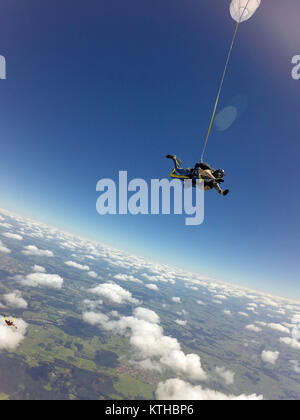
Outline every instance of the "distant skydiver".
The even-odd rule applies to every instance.
[[[11,327],[15,327],[17,330],[17,327],[14,323],[14,321],[13,323],[14,319],[8,320],[5,315],[5,322],[7,326]]]
[[[219,184],[224,182],[223,178],[225,175],[225,170],[221,169],[216,170],[207,163],[197,163],[194,168],[182,168],[182,161],[173,155],[167,155],[166,158],[173,160],[175,168],[170,175],[174,178],[177,178],[182,180],[187,179],[192,179],[192,184],[195,188],[196,184],[196,180],[204,180],[204,190],[207,191],[212,190],[214,187],[220,195],[226,196],[229,192],[227,188],[224,192],[219,185]]]

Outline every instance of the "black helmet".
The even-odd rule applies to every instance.
[[[213,174],[216,179],[221,179],[226,175],[224,170],[223,169],[219,169],[215,171],[214,170]]]

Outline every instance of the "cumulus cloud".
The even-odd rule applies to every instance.
[[[6,233],[2,233],[2,235],[9,239],[12,239],[20,241],[24,239],[23,238],[21,235],[15,234],[8,232],[4,232]]]
[[[194,386],[189,383],[177,378],[168,379],[168,380],[164,382],[160,382],[156,390],[156,398],[159,400],[226,400],[262,400],[264,396],[255,394],[249,395],[245,395],[243,394],[239,396],[230,395],[226,395],[222,393],[209,389],[205,389],[200,386]]]
[[[275,365],[276,362],[280,354],[278,351],[263,351],[261,355],[262,360],[267,363],[269,363]]]
[[[10,224],[6,223],[0,223],[0,226],[6,228],[6,229],[10,229],[14,227]]]
[[[94,326],[96,325],[103,324],[107,323],[109,321],[109,317],[106,315],[101,313],[97,313],[92,311],[88,312],[84,312],[83,315],[83,320],[87,323]]]
[[[280,338],[280,342],[285,344],[287,345],[293,349],[298,350],[300,350],[300,341],[299,343],[296,339],[288,337],[283,337],[285,338]]]
[[[290,360],[291,365],[295,373],[299,374],[300,372],[300,362],[296,360]]]
[[[163,356],[160,360],[162,364],[178,373],[182,373],[186,375],[189,379],[193,381],[202,380],[207,380],[207,375],[203,370],[201,364],[200,356],[196,354],[188,354],[186,355],[183,351],[179,350],[173,350],[167,355]]]
[[[49,257],[53,257],[53,252],[48,250],[42,250],[37,247],[33,245],[28,245],[30,246],[25,246],[22,252],[24,255],[31,256]]]
[[[179,297],[172,297],[172,301],[176,303],[181,303],[181,298]]]
[[[16,292],[5,294],[3,297],[4,301],[5,301],[7,306],[14,308],[24,309],[28,307],[28,305],[26,301],[22,298],[22,295],[20,291],[14,291]]]
[[[68,261],[64,263],[66,264],[66,265],[83,271],[88,271],[90,270],[89,266],[80,264],[72,261]]]
[[[152,284],[147,284],[144,286],[150,289],[155,291],[159,291],[158,287],[156,286],[158,285]]]
[[[258,327],[254,326],[256,325],[249,324],[251,325],[247,325],[245,328],[253,332],[256,332],[257,333],[262,331],[262,329]]]
[[[88,274],[90,277],[95,279],[99,276],[98,275],[97,273],[93,271],[89,271]]]
[[[94,311],[98,306],[103,304],[103,301],[101,300],[94,301],[87,299],[86,298],[83,302],[83,306],[85,311]]]
[[[114,303],[120,304],[127,303],[137,304],[138,300],[132,297],[132,294],[128,291],[124,289],[120,286],[116,284],[112,283],[105,283],[97,286],[96,287],[89,290],[92,293],[103,297],[104,298],[108,299]]]
[[[227,297],[224,295],[216,294],[214,297],[218,300],[227,300]]]
[[[298,313],[294,313],[292,318],[292,322],[293,324],[297,324],[300,323],[300,314]]]
[[[239,315],[245,317],[249,317],[249,315],[247,313],[243,312],[238,312]]]
[[[268,327],[279,332],[286,333],[286,334],[290,334],[290,332],[289,328],[286,327],[280,324],[272,323],[267,324]]]
[[[137,307],[139,308],[135,308],[133,312],[134,315],[137,319],[146,321],[154,324],[158,324],[160,321],[160,319],[156,312],[152,311],[152,310],[141,307]]]
[[[28,275],[24,277],[20,276],[16,276],[15,279],[20,282],[21,285],[31,287],[43,287],[55,289],[61,289],[63,285],[63,278],[58,275],[54,274],[48,274],[41,272],[36,272]]]
[[[3,244],[1,240],[0,241],[0,252],[7,254],[11,253],[10,249],[9,249]]]
[[[46,269],[43,267],[38,265],[34,265],[33,267],[33,271],[35,272],[44,273],[46,272]]]
[[[230,315],[229,316],[232,314],[230,310],[226,310],[226,309],[222,312],[226,315]]]
[[[213,298],[212,303],[222,305],[223,303],[223,301],[218,300],[214,299]]]
[[[114,279],[121,281],[125,281],[132,282],[136,283],[143,284],[143,282],[137,278],[131,275],[125,274],[118,274],[114,276]]]
[[[217,372],[215,373],[225,381],[226,385],[231,385],[234,383],[234,379],[235,373],[231,372],[233,371],[228,370],[227,371],[225,367],[216,367],[215,371]]]
[[[122,317],[118,320],[111,320],[106,314],[91,312],[87,312],[83,314],[83,319],[87,322],[93,325],[98,325],[102,328],[108,330],[124,335],[129,331],[130,335],[129,342],[133,349],[133,353],[132,358],[139,363],[143,361],[145,365],[152,366],[152,363],[162,368],[166,368],[178,373],[185,374],[190,380],[206,380],[207,376],[202,367],[200,357],[196,354],[186,354],[181,350],[181,346],[177,339],[164,335],[162,327],[159,324],[160,320],[158,315],[153,311],[140,307],[135,309],[132,316]]]
[[[7,327],[4,320],[2,318],[0,321],[0,350],[15,350],[24,339],[25,337],[28,324],[21,319],[15,319],[14,322],[18,329],[11,327]]]

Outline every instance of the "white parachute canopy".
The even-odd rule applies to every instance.
[[[232,0],[231,4],[230,5],[230,11],[232,18],[238,22],[240,21],[243,22],[251,18],[259,7],[261,3],[261,0]]]

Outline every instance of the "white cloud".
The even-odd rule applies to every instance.
[[[238,312],[239,315],[244,317],[248,317],[250,316],[246,313],[242,312]]]
[[[34,272],[45,273],[46,271],[44,267],[38,265],[34,265],[33,268],[33,270]]]
[[[184,374],[192,380],[203,380],[207,379],[207,375],[202,369],[200,357],[196,354],[185,354],[181,349],[181,347],[177,339],[164,335],[162,327],[159,324],[159,317],[155,312],[144,308],[136,308],[133,313],[134,316],[122,317],[118,320],[110,320],[107,315],[100,313],[83,313],[83,319],[93,325],[98,325],[107,330],[111,330],[123,335],[130,331],[130,336],[129,341],[133,349],[132,359],[138,362],[147,360],[147,365],[151,365],[151,363],[159,364],[162,368],[167,368],[175,372]]]
[[[159,291],[158,287],[156,286],[158,285],[152,284],[147,284],[144,286],[150,289],[155,291]]]
[[[87,299],[86,298],[83,302],[83,304],[85,311],[94,311],[100,304],[100,307],[103,303],[103,301],[101,300],[94,301]]]
[[[199,300],[196,301],[197,304],[205,306],[206,305],[203,301]]]
[[[231,372],[233,371],[228,370],[227,371],[225,367],[216,367],[216,369],[215,369],[218,376],[225,380],[226,385],[231,385],[234,383],[234,379],[235,373]]]
[[[216,294],[214,297],[219,300],[227,300],[227,297],[224,295]]]
[[[83,320],[87,323],[94,326],[97,325],[107,323],[109,320],[108,316],[104,314],[100,313],[96,313],[91,311],[92,312],[84,312],[83,315]]]
[[[98,274],[97,273],[93,271],[89,271],[88,274],[91,278],[95,278],[94,279],[98,277]]]
[[[127,281],[136,283],[143,284],[143,282],[135,277],[131,275],[123,274],[118,274],[114,276],[114,279],[122,281]]]
[[[160,321],[160,319],[158,315],[153,311],[152,310],[140,307],[136,308],[135,308],[133,312],[134,315],[137,319],[146,321],[154,324],[158,324]]]
[[[3,244],[1,240],[0,241],[0,252],[8,254],[12,252]]]
[[[285,327],[280,324],[272,323],[270,323],[266,325],[268,326],[268,327],[272,329],[283,333],[290,334],[290,330],[286,327]]]
[[[176,319],[175,321],[178,325],[182,326],[186,326],[187,322],[188,321],[184,320]]]
[[[186,355],[183,351],[179,350],[173,350],[168,353],[170,354],[165,355],[160,359],[160,363],[164,365],[178,373],[182,373],[186,375],[190,380],[195,381],[202,381],[207,379],[207,375],[203,370],[201,364],[200,356],[196,354],[188,354]]]
[[[22,295],[20,291],[14,291],[16,292],[5,294],[3,297],[4,301],[5,301],[7,306],[14,308],[18,308],[23,309],[27,308],[28,306],[27,302],[22,298]]]
[[[295,324],[300,323],[300,314],[298,313],[294,313],[292,319],[292,323]]]
[[[230,310],[226,310],[226,309],[222,312],[226,315],[230,315],[228,316],[232,315],[232,314]]]
[[[69,261],[68,261],[64,263],[66,264],[66,265],[77,269],[85,271],[89,271],[90,270],[89,266],[76,263],[77,262]]]
[[[104,298],[106,298],[113,302],[118,304],[127,303],[137,304],[138,302],[139,301],[133,298],[131,293],[118,285],[113,283],[105,283],[97,286],[96,287],[89,290],[91,293],[102,296]]]
[[[300,342],[293,338],[285,337],[284,338],[280,338],[280,342],[285,344],[294,349],[299,350],[300,350]]]
[[[61,248],[65,248],[69,249],[73,251],[77,248],[77,244],[71,241],[67,241],[60,244],[60,246]]]
[[[15,319],[14,322],[18,329],[12,327],[8,327],[3,319],[0,319],[0,350],[13,350],[17,348],[20,343],[24,340],[28,324],[21,319]]]
[[[208,389],[204,389],[200,386],[194,386],[189,383],[177,378],[172,379],[168,379],[167,381],[159,383],[156,392],[156,398],[159,400],[204,400],[262,400],[264,396],[255,394],[249,395],[245,395],[243,394],[239,396],[229,395],[228,396],[222,393],[212,390]]]
[[[40,272],[36,272],[28,275],[25,277],[20,276],[16,276],[15,279],[20,282],[23,286],[36,287],[43,287],[55,289],[61,289],[64,281],[59,275],[53,274],[48,274]]]
[[[10,224],[6,223],[0,223],[0,226],[6,228],[6,229],[10,229],[14,227]]]
[[[28,245],[30,246],[25,246],[23,251],[21,252],[25,255],[30,256],[39,256],[44,257],[42,256],[49,257],[53,257],[53,252],[48,250],[42,250],[33,245]]]
[[[261,355],[262,360],[267,363],[269,363],[275,365],[276,362],[280,354],[278,351],[263,351]]]
[[[2,233],[2,235],[9,239],[14,239],[19,241],[23,240],[23,237],[21,235],[15,234],[8,232],[4,232],[6,233]]]
[[[179,297],[172,297],[172,301],[176,303],[181,303],[181,298]]]
[[[257,333],[262,331],[262,329],[258,327],[255,327],[257,326],[250,324],[252,325],[247,325],[245,328],[249,330]]]
[[[290,360],[291,365],[295,373],[299,374],[300,372],[300,361],[294,360]]]

